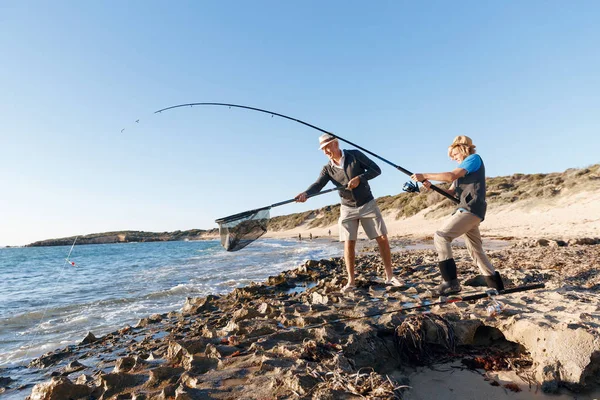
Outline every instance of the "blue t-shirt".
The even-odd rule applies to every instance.
[[[468,174],[473,173],[480,169],[482,164],[482,162],[481,157],[477,154],[471,154],[462,161],[458,167],[466,170]]]

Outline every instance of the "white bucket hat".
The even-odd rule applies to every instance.
[[[338,138],[330,134],[326,133],[319,137],[319,148],[321,149]]]

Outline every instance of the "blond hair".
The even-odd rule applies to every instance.
[[[448,156],[451,157],[452,149],[458,149],[459,153],[466,157],[467,155],[475,154],[476,150],[475,151],[476,146],[473,143],[471,138],[463,135],[458,135],[460,136],[455,137],[452,144],[448,147]]]

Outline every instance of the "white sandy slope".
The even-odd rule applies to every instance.
[[[562,194],[554,198],[525,200],[510,204],[499,205],[490,204],[485,221],[479,226],[483,237],[532,238],[565,239],[587,237],[600,237],[600,190],[593,190]],[[430,237],[443,223],[450,211],[436,212],[430,207],[411,217],[407,218],[395,219],[394,213],[384,215],[390,237],[412,237],[417,238]],[[312,233],[313,237],[327,237],[330,229],[332,238],[337,238],[338,232],[337,224],[322,228],[308,228],[306,223],[291,230],[268,232],[266,237],[279,238],[298,238],[298,233],[305,239]],[[364,232],[360,229],[358,238],[365,238]]]

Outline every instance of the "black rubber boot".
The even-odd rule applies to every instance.
[[[446,260],[437,263],[442,276],[444,282],[436,287],[434,290],[438,296],[445,295],[455,294],[461,292],[461,287],[457,279],[457,270],[455,261],[453,258]]]
[[[484,276],[487,286],[493,289],[500,291],[504,290],[504,285],[501,277],[499,273],[499,272],[496,271],[494,275],[490,276]]]

